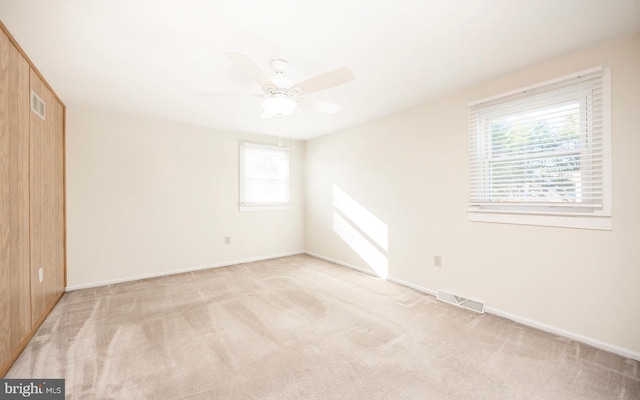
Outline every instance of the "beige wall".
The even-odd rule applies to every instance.
[[[485,301],[491,310],[606,347],[635,358],[640,356],[640,35],[582,51],[481,84],[457,94],[350,129],[309,141],[306,148],[305,249],[309,252],[362,268],[368,268],[362,257],[334,231],[334,211],[332,193],[334,185],[360,204],[388,227],[388,252],[379,243],[373,246],[379,254],[387,259],[390,277],[431,290],[445,289]],[[613,231],[599,231],[473,222],[468,222],[466,211],[467,181],[467,102],[479,99],[599,65],[612,66]],[[432,267],[435,254],[442,256],[443,268]]]
[[[70,105],[67,109],[67,196],[68,286],[72,288],[211,265],[219,265],[303,251],[302,167],[304,143],[296,143],[296,149],[291,152],[291,207],[290,211],[239,212],[239,144],[241,140],[270,144],[276,144],[273,138],[213,131],[208,129],[101,112]],[[231,244],[225,246],[223,238],[231,235]]]

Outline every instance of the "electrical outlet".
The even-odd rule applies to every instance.
[[[434,255],[433,261],[433,265],[436,267],[442,267],[442,260],[441,256],[438,255]]]
[[[43,268],[41,268],[43,267],[39,268],[38,272],[39,276],[39,282],[42,283],[43,281]]]
[[[225,244],[230,244],[231,242],[231,240],[230,236],[225,236]]]

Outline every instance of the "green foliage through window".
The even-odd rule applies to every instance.
[[[551,202],[582,202],[582,174],[580,149],[582,140],[579,121],[580,113],[580,102],[574,101],[533,110],[522,113],[512,114],[487,119],[487,127],[490,134],[487,162],[489,171],[492,199],[505,201],[514,200],[543,200]]]

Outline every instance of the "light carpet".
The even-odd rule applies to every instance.
[[[301,255],[76,291],[65,294],[5,378],[65,378],[67,399],[427,399],[525,399],[529,400],[596,399],[640,399],[640,362],[533,329],[499,317],[474,313],[436,301],[434,297],[308,256]]]

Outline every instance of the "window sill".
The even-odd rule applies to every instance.
[[[480,222],[526,225],[583,229],[602,230],[612,230],[612,218],[609,216],[578,216],[535,214],[507,213],[492,211],[480,211],[475,210],[467,212],[469,221]]]
[[[280,211],[289,210],[289,205],[275,206],[263,205],[265,206],[244,206],[240,205],[239,210],[243,212],[248,211],[246,212],[265,211]]]

